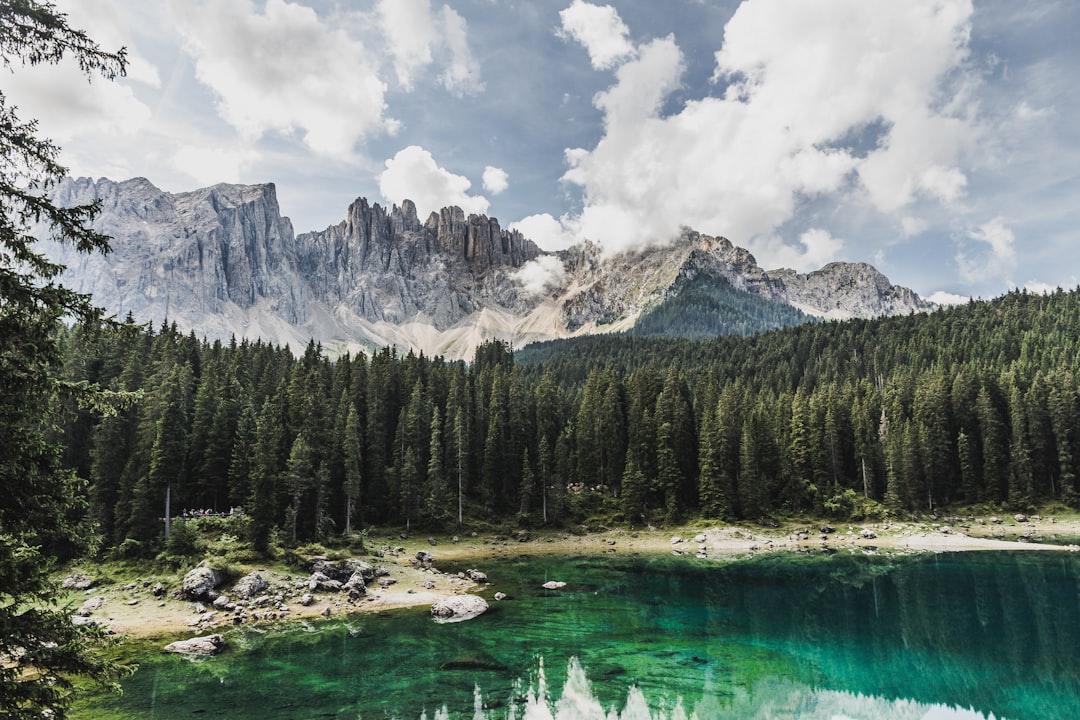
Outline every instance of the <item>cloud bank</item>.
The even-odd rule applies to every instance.
[[[593,100],[604,117],[604,135],[594,147],[567,149],[564,181],[580,188],[584,201],[581,212],[560,222],[566,232],[600,242],[609,253],[670,241],[682,225],[729,237],[771,260],[797,265],[835,257],[843,245],[823,230],[804,231],[794,242],[780,236],[785,224],[818,199],[894,216],[898,230],[905,215],[907,228],[917,227],[917,204],[954,205],[964,197],[968,180],[959,161],[979,136],[970,90],[978,80],[966,65],[972,13],[971,0],[914,0],[910,2],[833,0],[811,3],[760,0],[744,1],[727,24],[712,76],[716,94],[691,100],[667,113],[663,106],[681,85],[685,61],[674,37],[656,38],[629,51],[618,42],[629,35],[614,9],[576,1],[562,13],[561,34],[583,44],[596,68],[615,67],[615,82]],[[591,35],[583,32],[581,18],[590,15],[606,18]]]
[[[194,59],[196,78],[215,93],[219,116],[252,142],[267,132],[298,133],[311,151],[326,157],[352,156],[356,143],[374,134],[395,131],[398,122],[384,115],[386,86],[379,78],[377,64],[364,45],[341,28],[330,26],[309,7],[280,0],[267,0],[262,13],[248,0],[205,0],[194,7],[187,3],[174,4],[173,13],[187,50]]]

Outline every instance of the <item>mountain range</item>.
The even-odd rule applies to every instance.
[[[545,252],[519,232],[502,228],[496,219],[448,207],[421,220],[411,200],[386,208],[360,197],[348,207],[344,221],[323,230],[296,234],[289,219],[281,215],[274,184],[218,186],[169,194],[142,177],[121,182],[67,178],[53,189],[53,200],[66,206],[101,200],[94,228],[113,237],[110,255],[79,255],[70,247],[44,241],[45,254],[68,267],[63,280],[121,319],[130,313],[139,323],[169,321],[208,339],[255,338],[301,348],[313,337],[331,352],[392,345],[450,358],[468,358],[482,341],[498,337],[518,347],[533,341],[624,330],[705,279],[718,280],[758,302],[791,306],[810,316],[841,319],[928,310],[932,305],[864,263],[832,263],[813,273],[761,269],[752,254],[724,239],[685,229],[666,246],[611,256],[589,241],[556,253]]]

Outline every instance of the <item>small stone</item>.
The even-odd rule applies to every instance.
[[[560,581],[548,581],[543,584],[542,587],[549,590],[552,590],[564,588],[566,586],[566,582]]]
[[[506,599],[507,595],[504,593],[500,592],[496,592],[494,595],[494,599],[498,601],[500,601]]]
[[[670,545],[675,545],[679,544],[683,542],[682,538],[678,536],[673,536],[670,541]]]
[[[328,606],[324,608],[324,610],[320,613],[325,617],[330,617],[332,613],[332,610],[330,606]]]
[[[126,605],[131,606],[137,605],[139,601],[138,599],[129,599],[131,600],[126,601]]]

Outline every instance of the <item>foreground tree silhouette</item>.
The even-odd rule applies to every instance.
[[[57,589],[49,574],[51,557],[85,548],[91,534],[78,519],[86,516],[79,478],[61,465],[61,449],[54,443],[61,402],[70,399],[100,404],[104,396],[89,387],[64,383],[56,377],[61,361],[55,330],[63,317],[95,325],[102,319],[88,298],[55,282],[62,269],[35,250],[34,227],[47,227],[53,238],[85,252],[108,250],[108,238],[87,227],[98,206],[58,207],[47,198],[47,190],[66,173],[57,161],[58,147],[37,135],[37,123],[22,121],[0,91],[0,344],[0,540],[0,716],[12,718],[63,717],[72,696],[72,678],[82,674],[106,683],[115,680],[116,667],[95,654],[93,640],[101,638],[101,631],[73,625],[69,612],[56,607]],[[110,80],[125,71],[125,52],[105,53],[82,32],[69,27],[65,17],[50,4],[28,0],[0,0],[0,60],[9,72],[25,66],[73,59],[88,77],[97,73]]]

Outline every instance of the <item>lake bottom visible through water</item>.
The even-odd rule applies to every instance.
[[[77,707],[73,717],[338,718],[573,720],[675,720],[679,718],[978,719],[1080,718],[1080,555],[1061,552],[869,554],[775,553],[737,561],[680,557],[548,557],[540,555],[487,561],[489,612],[465,623],[434,624],[425,608],[352,616],[348,620],[280,629],[238,629],[226,635],[231,648],[221,656],[197,660],[151,653],[140,659],[140,670],[124,683],[124,695],[92,697]],[[549,579],[568,583],[556,591],[541,587]],[[500,602],[490,598],[497,590],[509,596]]]

